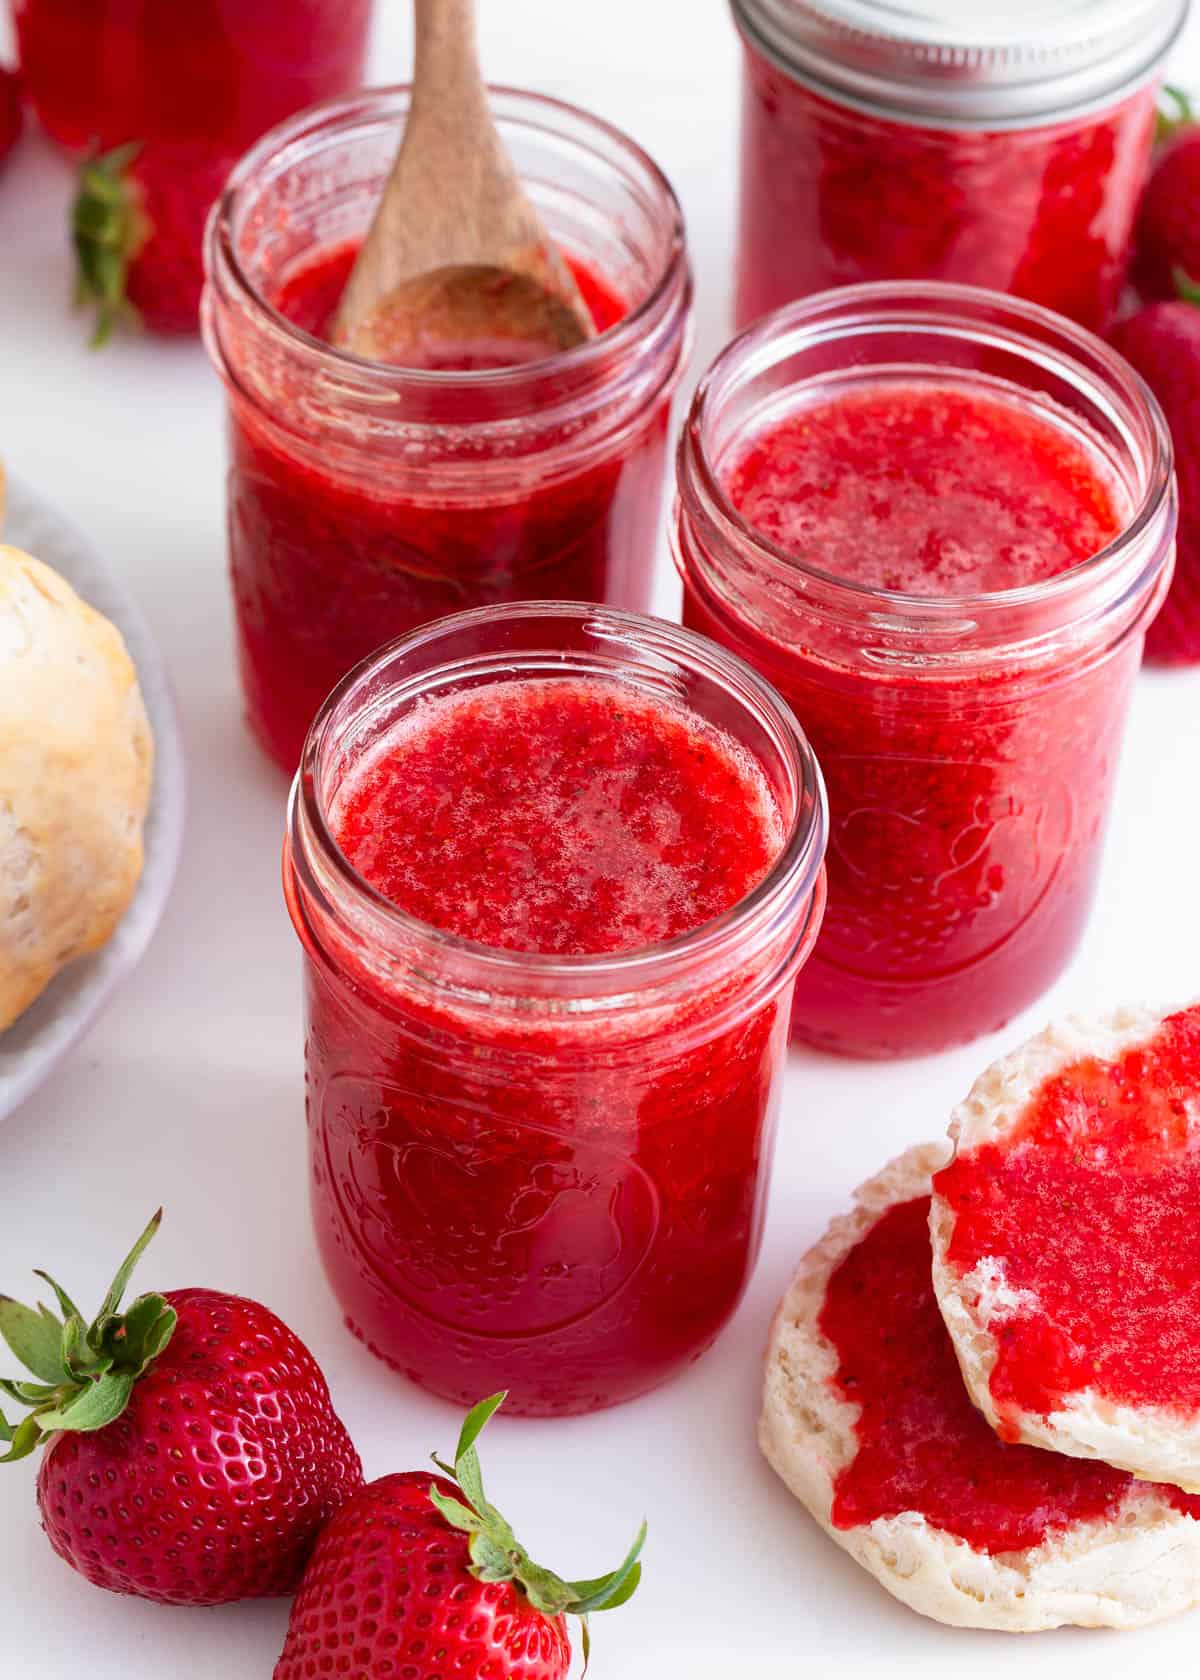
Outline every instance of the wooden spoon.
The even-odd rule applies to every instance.
[[[415,0],[416,47],[412,100],[402,143],[383,196],[340,303],[332,335],[336,346],[373,358],[417,366],[496,365],[531,360],[573,346],[594,335],[595,328],[571,274],[521,186],[492,117],[478,59],[473,0]]]

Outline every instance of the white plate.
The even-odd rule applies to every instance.
[[[163,913],[176,871],[183,829],[185,782],[182,742],[165,668],[139,607],[106,566],[85,535],[50,503],[10,474],[7,487],[7,509],[0,540],[27,551],[62,574],[85,600],[119,626],[135,664],[155,740],[155,777],[145,834],[145,865],[134,899],[110,941],[99,951],[68,966],[7,1032],[0,1034],[0,1120],[44,1080],[61,1057],[89,1027],[118,984],[139,962]]]

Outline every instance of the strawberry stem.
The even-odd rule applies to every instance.
[[[428,1496],[450,1526],[467,1535],[473,1576],[484,1582],[508,1582],[523,1593],[534,1608],[551,1620],[568,1613],[580,1618],[585,1668],[590,1654],[589,1615],[627,1603],[641,1582],[641,1554],[648,1529],[644,1521],[622,1563],[611,1573],[588,1581],[569,1582],[534,1562],[517,1540],[509,1524],[485,1498],[476,1444],[484,1428],[508,1396],[503,1391],[480,1402],[465,1418],[452,1467],[434,1455],[433,1462],[464,1496],[462,1500],[446,1495],[434,1484]]]
[[[44,1272],[36,1273],[51,1286],[63,1315],[62,1320],[41,1303],[34,1309],[0,1295],[0,1339],[38,1382],[0,1378],[0,1392],[31,1411],[14,1427],[0,1412],[0,1440],[9,1448],[0,1458],[5,1463],[28,1456],[47,1436],[60,1431],[92,1432],[105,1428],[125,1411],[137,1380],[167,1346],[176,1328],[177,1315],[161,1294],[140,1295],[123,1314],[120,1305],[134,1268],[160,1226],[162,1213],[159,1209],[119,1268],[95,1320],[88,1326],[69,1296]]]
[[[94,348],[106,343],[119,319],[136,319],[136,313],[126,296],[130,265],[146,243],[150,231],[137,187],[127,173],[141,149],[140,143],[128,143],[86,161],[80,168],[71,221],[72,235],[77,261],[76,304],[92,307],[96,310],[96,324],[91,343]]]

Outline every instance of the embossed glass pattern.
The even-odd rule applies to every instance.
[[[446,614],[491,603],[543,597],[598,601],[638,610],[649,605],[671,399],[689,349],[691,283],[679,206],[668,183],[648,156],[613,128],[564,104],[509,90],[493,90],[493,106],[501,134],[545,222],[565,250],[618,296],[629,312],[614,327],[572,352],[523,367],[463,373],[406,371],[342,354],[278,314],[269,301],[305,263],[362,238],[378,201],[408,108],[409,90],[398,87],[327,105],[273,131],[237,168],[210,227],[205,339],[229,392],[228,531],[240,664],[249,721],[268,750],[292,772],[313,715],[335,682],[385,640]]]
[[[582,1412],[649,1390],[701,1354],[730,1316],[749,1277],[759,1243],[792,983],[814,940],[824,902],[825,803],[818,768],[787,708],[740,660],[676,627],[598,608],[539,604],[462,614],[390,646],[343,683],[313,725],[292,803],[284,873],[290,909],[306,951],[308,1116],[315,1226],[325,1266],[354,1333],[400,1373],[460,1403],[504,1385],[515,1410],[535,1414]],[[378,896],[348,866],[325,823],[331,800],[360,753],[423,698],[494,680],[548,675],[633,685],[717,724],[759,760],[785,819],[784,849],[760,886],[714,922],[666,943],[603,957],[538,957],[476,945],[412,919]]]
[[[681,440],[675,546],[685,585],[685,622],[738,651],[787,697],[821,761],[830,798],[829,905],[819,943],[795,991],[794,1033],[828,1049],[880,1057],[937,1050],[998,1028],[1051,984],[1074,952],[1091,906],[1128,704],[1145,628],[1170,580],[1176,513],[1169,438],[1156,404],[1124,362],[1092,335],[1039,308],[970,287],[880,284],[822,294],[769,317],[733,343],[703,381]],[[884,378],[890,370],[1010,392],[1082,427],[1126,489],[1132,512],[1124,532],[1096,557],[1044,583],[990,594],[937,598],[900,594],[851,583],[786,555],[744,523],[723,493],[716,464],[769,413],[785,412],[790,396]]]

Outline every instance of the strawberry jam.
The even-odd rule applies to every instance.
[[[1117,487],[1094,446],[1015,401],[980,391],[910,380],[900,384],[860,386],[800,408],[745,444],[725,469],[725,490],[735,509],[764,537],[796,558],[808,558],[822,569],[872,589],[936,596],[1002,591],[1049,579],[1098,553],[1120,530],[1125,512]]]
[[[964,1275],[986,1256],[999,1260],[1008,1288],[1028,1294],[992,1328],[998,1353],[990,1387],[1001,1419],[1020,1411],[1047,1415],[1071,1395],[1090,1389],[1112,1403],[1200,1411],[1200,1366],[1195,1353],[1200,1325],[1200,1103],[1200,1006],[1169,1017],[1149,1040],[1108,1061],[1085,1058],[1049,1080],[1034,1094],[1018,1127],[1001,1141],[961,1154],[934,1182],[957,1218],[947,1260]]]
[[[1012,293],[1103,331],[1118,303],[1154,133],[1156,88],[1187,11],[1187,0],[1137,0],[1135,5],[1058,0],[996,7],[945,0],[731,0],[745,45],[736,316],[741,324],[798,298],[837,286],[878,281],[950,282]]]
[[[779,645],[745,624],[731,643],[779,685],[816,745],[831,803],[830,902],[818,951],[796,990],[795,1021],[799,1035],[832,1048],[874,1053],[938,1048],[998,1027],[1054,977],[1077,939],[1090,901],[1119,725],[1134,661],[1085,680],[1086,694],[1027,690],[1016,673],[990,675],[974,689],[936,672],[873,670],[849,693],[813,648]],[[960,388],[911,383],[867,386],[798,410],[755,436],[724,466],[725,492],[742,517],[782,551],[871,591],[950,597],[1050,580],[1100,550],[1121,529],[1123,508],[1094,447],[1013,400]],[[692,594],[684,616],[693,627],[730,638]]]
[[[1113,314],[1124,279],[1140,192],[1148,171],[1155,118],[1155,89],[1145,88],[1115,108],[1078,121],[1010,132],[937,129],[900,123],[838,106],[790,80],[786,74],[750,50],[745,68],[736,315],[739,325],[796,298],[837,285],[888,279],[936,279],[1012,292],[1102,331]]]
[[[630,448],[589,468],[539,484],[533,467],[521,463],[494,496],[485,492],[440,501],[413,471],[348,478],[339,464],[317,453],[282,450],[274,416],[261,425],[246,404],[236,404],[232,435],[230,546],[241,667],[250,721],[263,744],[287,770],[294,768],[305,733],[320,702],[344,673],[388,638],[471,605],[531,596],[602,601],[633,607],[648,604],[653,531],[665,452],[667,408],[660,407]],[[272,301],[281,314],[316,337],[324,338],[357,253],[356,244],[319,253],[290,274]],[[601,278],[577,261],[571,265],[600,330],[615,324],[627,308]],[[614,545],[636,533],[638,555],[614,553]],[[546,451],[568,441],[562,431],[541,440]],[[472,415],[475,390],[463,394],[462,414]],[[477,446],[471,440],[463,445],[460,473]]]
[[[855,1428],[857,1452],[837,1476],[832,1512],[833,1525],[845,1530],[906,1512],[921,1513],[931,1525],[993,1555],[1032,1549],[1076,1524],[1119,1517],[1125,1498],[1146,1485],[1106,1465],[1001,1441],[970,1401],[932,1288],[927,1195],[890,1207],[846,1256],[829,1280],[818,1327],[838,1354],[836,1385],[843,1399],[860,1409]],[[1200,1519],[1200,1499],[1166,1487],[1159,1490],[1178,1510]]]
[[[560,674],[513,655],[514,631],[532,613],[559,639],[566,607],[462,615],[380,653],[318,720],[294,809],[287,879],[293,917],[308,951],[308,1102],[315,1222],[323,1260],[352,1330],[395,1369],[456,1402],[504,1385],[516,1409],[535,1414],[587,1411],[647,1390],[701,1354],[733,1311],[757,1254],[792,978],[819,920],[822,811],[816,769],[781,706],[763,689],[800,778],[739,714],[747,695],[649,687],[597,669],[612,658],[613,618],[583,607],[565,621],[598,650],[590,670],[566,649]],[[424,647],[476,645],[484,634],[500,647],[496,680],[449,687],[440,680],[380,730],[355,696],[380,695],[383,670],[402,676]],[[655,648],[704,649],[681,631],[621,615],[625,648],[644,623]]]
[[[408,91],[376,90],[278,130],[238,167],[209,244],[209,345],[230,399],[229,549],[241,672],[249,721],[266,749],[290,772],[317,707],[344,673],[388,639],[465,608],[528,599],[574,599],[642,609],[650,599],[671,399],[687,351],[690,283],[677,202],[652,162],[615,132],[568,107],[496,89],[491,100],[504,140],[546,203],[547,224],[571,263],[598,335],[565,352],[503,364],[494,338],[412,369],[344,354],[327,343],[330,323],[378,197],[380,157],[403,131]]]
[[[203,144],[231,165],[244,149],[274,124],[317,101],[356,87],[362,80],[372,0],[192,0],[136,0],[12,0],[24,85],[47,134],[70,151],[104,150],[129,141]]]
[[[1064,360],[1047,401],[1039,348],[1109,358],[1101,344],[1005,299],[927,288],[867,288],[816,297],[754,327],[725,352],[700,390],[681,448],[677,557],[685,579],[684,622],[731,647],[780,688],[815,746],[830,798],[829,905],[819,945],[795,989],[796,1034],[832,1051],[881,1057],[938,1050],[1000,1027],[1056,979],[1077,945],[1092,901],[1141,633],[1169,574],[1175,514],[1161,421],[1125,368],[1112,367],[1112,382],[1156,440],[1145,458],[1115,452],[1086,364]],[[1132,518],[1153,471],[1154,535]],[[1030,325],[1029,358],[993,347]]]
[[[489,946],[544,954],[579,955],[625,950],[670,939],[720,915],[750,891],[765,874],[780,846],[779,816],[753,765],[740,759],[726,741],[660,706],[624,697],[617,703],[608,687],[556,683],[497,685],[427,707],[360,770],[338,799],[335,816],[338,843],[359,874],[394,903],[427,923]]]

